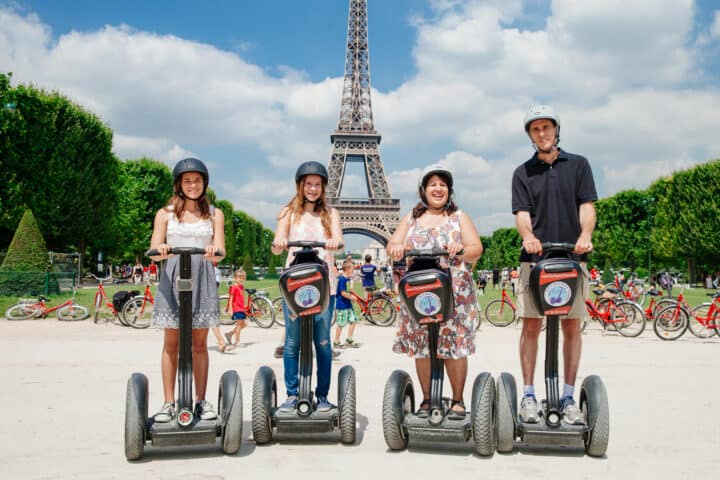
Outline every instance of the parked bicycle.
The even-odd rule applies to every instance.
[[[393,300],[391,294],[385,289],[376,290],[374,289],[368,289],[367,297],[362,297],[350,289],[348,292],[352,298],[351,300],[358,306],[360,316],[372,324],[377,326],[388,327],[394,323],[396,316],[396,304]]]
[[[272,303],[267,297],[267,293],[262,290],[248,288],[244,291],[248,294],[245,311],[246,315],[246,320],[254,322],[261,328],[270,328],[276,320],[275,310]],[[221,295],[219,298],[219,306],[221,314],[220,321],[222,325],[234,325],[235,321],[231,317],[231,311],[228,315],[228,310],[229,295]]]
[[[493,325],[499,327],[505,327],[513,323],[515,321],[520,319],[516,317],[516,307],[509,295],[507,294],[505,286],[502,289],[501,298],[489,302],[485,309],[485,319]]]
[[[124,304],[121,315],[130,326],[134,328],[143,329],[149,327],[151,320],[154,303],[154,297],[150,287],[150,280],[148,279],[145,285],[145,289],[142,295],[135,296]]]
[[[596,289],[592,291],[596,296],[595,301],[585,300],[586,309],[591,319],[596,320],[602,325],[604,330],[613,329],[617,330],[620,334],[626,337],[635,337],[640,335],[644,331],[646,322],[644,312],[640,306],[634,302],[627,300],[618,300],[617,297],[619,290],[611,287],[604,290]],[[587,317],[584,317],[582,326],[580,330],[584,331],[587,325]],[[607,291],[614,295],[609,297],[602,296]]]
[[[660,339],[672,341],[682,337],[686,330],[690,329],[691,333],[700,338],[707,338],[718,333],[718,312],[720,308],[720,301],[718,297],[720,293],[708,294],[713,297],[713,301],[704,303],[693,308],[688,304],[681,292],[678,296],[676,304],[663,308],[656,313],[653,325],[656,334]]]
[[[108,281],[112,281],[112,276],[104,277],[99,277],[93,274],[89,275],[98,281],[98,287],[95,293],[93,305],[94,309],[93,315],[94,319],[94,323],[113,321],[115,323],[119,323],[124,326],[129,326],[125,318],[122,314],[122,309],[124,302],[139,294],[139,291],[126,292],[121,299],[117,292],[118,299],[108,297],[103,284]]]
[[[86,319],[89,315],[87,308],[81,305],[74,303],[75,294],[75,290],[73,287],[73,294],[71,298],[61,304],[54,306],[48,306],[47,304],[50,300],[41,294],[37,299],[25,299],[9,307],[5,313],[5,318],[12,321],[45,318],[51,313],[57,311],[57,319],[63,321],[77,321]]]

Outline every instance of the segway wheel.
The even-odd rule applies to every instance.
[[[343,366],[338,375],[338,395],[340,415],[340,420],[341,442],[344,444],[354,444],[356,440],[356,396],[355,373],[353,366]]]
[[[125,417],[125,456],[128,461],[132,461],[140,459],[143,455],[143,451],[146,437],[146,422],[148,411],[148,381],[145,375],[138,373],[133,373],[127,383]]]
[[[476,377],[473,388],[472,395],[471,412],[473,439],[475,453],[480,456],[493,456],[497,445],[494,422],[495,416],[495,403],[496,399],[495,386],[495,382],[492,376],[488,372],[484,372]]]
[[[277,390],[275,374],[273,370],[266,366],[262,366],[257,372],[254,379],[252,398],[252,426],[253,436],[257,445],[266,444],[272,441],[273,432],[272,427],[272,414],[277,402]]]
[[[497,449],[498,453],[511,453],[514,447],[516,421],[517,403],[516,386],[514,377],[510,373],[503,372],[498,379],[496,391],[495,417],[495,422]]]
[[[222,449],[225,454],[231,455],[237,453],[241,446],[243,420],[242,422],[243,411],[241,382],[238,373],[233,370],[225,371],[220,380],[219,393],[219,397],[218,401],[220,418],[223,423],[222,436]]]
[[[408,447],[409,438],[406,430],[403,425],[405,415],[414,411],[414,393],[412,380],[406,371],[399,370],[394,370],[386,383],[383,398],[383,432],[386,443],[391,450],[403,450]]]
[[[594,374],[585,378],[581,386],[580,405],[582,410],[585,415],[589,427],[588,431],[585,435],[584,441],[587,454],[594,457],[602,457],[606,452],[609,439],[609,410],[607,393],[603,383],[599,377]]]

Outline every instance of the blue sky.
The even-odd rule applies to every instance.
[[[629,188],[645,188],[658,177],[720,156],[720,4],[711,0],[608,0],[600,3],[571,0],[369,0],[370,55],[375,123],[383,138],[381,151],[392,194],[401,199],[404,212],[412,206],[417,175],[426,164],[443,162],[457,173],[459,205],[471,215],[482,235],[514,224],[510,209],[511,171],[532,153],[521,125],[523,113],[532,103],[552,103],[563,117],[562,147],[590,158],[601,197]],[[14,72],[13,83],[29,82],[62,93],[98,114],[115,132],[114,150],[121,158],[154,157],[171,165],[183,156],[194,155],[208,162],[218,194],[273,228],[275,214],[291,195],[293,169],[304,160],[329,161],[329,135],[337,125],[347,23],[347,0],[206,2],[184,1],[0,1],[0,70]],[[344,194],[360,194],[362,181],[352,170],[344,185]]]

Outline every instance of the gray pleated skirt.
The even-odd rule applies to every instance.
[[[192,293],[192,304],[193,308],[192,329],[214,327],[219,325],[219,309],[218,290],[212,263],[200,255],[191,255],[191,267],[193,284]],[[161,268],[161,276],[155,299],[151,322],[152,326],[158,328],[179,328],[179,299],[174,280],[179,276],[180,264],[180,256],[176,255],[168,259]]]

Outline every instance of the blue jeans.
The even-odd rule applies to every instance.
[[[330,326],[335,304],[335,295],[331,295],[328,309],[321,314],[314,316],[313,337],[317,366],[317,386],[315,391],[316,397],[327,397],[330,385],[331,376],[332,350],[330,338]],[[286,336],[285,340],[283,361],[284,367],[284,379],[288,396],[297,395],[299,386],[299,361],[301,322],[299,316],[291,320],[288,306],[283,302],[283,309],[285,320]]]

